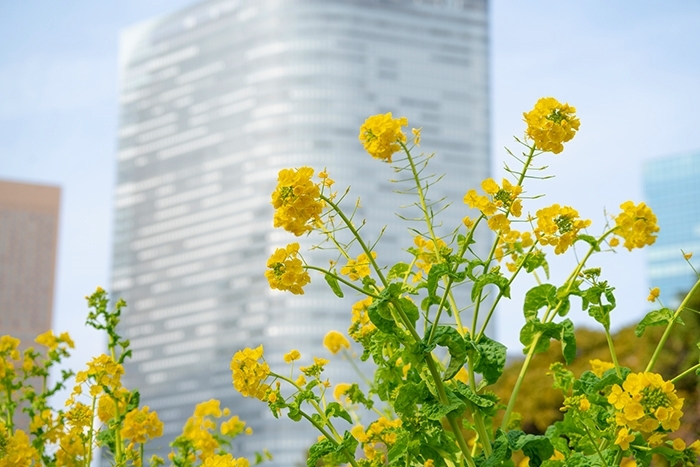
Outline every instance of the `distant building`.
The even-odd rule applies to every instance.
[[[657,216],[660,230],[657,241],[647,250],[649,287],[659,287],[661,291],[661,299],[666,306],[677,306],[684,295],[698,279],[681,252],[694,253],[690,261],[700,271],[700,151],[697,152],[654,159],[646,163],[644,169],[644,192],[649,205]]]
[[[10,334],[20,339],[23,344],[32,345],[36,336],[51,329],[60,199],[60,187],[37,185],[4,181],[0,181],[0,335]]]
[[[410,127],[423,127],[422,151],[438,153],[429,171],[447,176],[430,194],[435,199],[446,197],[457,202],[442,219],[452,229],[466,213],[461,200],[468,188],[475,187],[489,174],[488,8],[485,0],[215,0],[131,28],[122,34],[120,60],[121,99],[112,281],[112,292],[127,299],[122,330],[131,341],[134,357],[127,365],[127,385],[140,388],[143,402],[158,411],[165,424],[164,443],[176,436],[197,402],[216,397],[251,424],[256,435],[242,439],[243,455],[267,447],[276,456],[272,465],[298,465],[318,435],[306,424],[274,420],[265,404],[240,398],[231,387],[230,359],[238,348],[263,344],[267,361],[276,371],[287,371],[282,355],[294,347],[302,352],[304,366],[315,356],[328,356],[321,343],[327,329],[346,330],[350,323],[350,307],[357,297],[336,298],[317,274],[303,297],[271,291],[263,274],[268,257],[276,248],[298,240],[304,251],[317,240],[273,229],[270,199],[279,169],[307,165],[328,171],[339,187],[352,186],[351,198],[362,195],[363,207],[357,216],[368,220],[363,232],[375,241],[384,225],[390,224],[382,239],[383,244],[411,246],[411,237],[395,216],[396,207],[415,200],[394,193],[392,168],[367,156],[358,140],[359,127],[367,116],[389,112],[409,118]],[[326,374],[334,384],[356,378],[349,368],[334,366]],[[409,259],[406,252],[378,250],[380,264]],[[304,255],[309,262],[328,265],[329,253],[317,250]]]

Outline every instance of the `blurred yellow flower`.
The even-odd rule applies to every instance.
[[[656,239],[656,234],[659,230],[657,223],[657,218],[653,212],[645,203],[641,202],[636,206],[632,201],[628,201],[620,205],[622,211],[615,219],[616,227],[615,234],[623,238],[625,247],[630,251],[635,248],[641,248],[647,245],[652,245]]]
[[[657,300],[660,294],[660,289],[657,287],[655,287],[650,290],[650,294],[647,298],[648,301],[653,302]]]
[[[323,344],[332,354],[336,354],[343,348],[350,349],[350,344],[343,334],[335,330],[331,330],[324,336]]]
[[[341,268],[341,274],[348,276],[353,281],[369,276],[371,272],[370,267],[371,263],[368,257],[364,252],[355,259],[348,259],[346,266]],[[373,259],[376,259],[377,253],[373,251],[371,253]]]
[[[288,245],[284,248],[278,248],[268,260],[267,265],[268,269],[265,271],[265,275],[268,280],[271,289],[276,289],[284,291],[289,291],[295,294],[304,294],[302,287],[310,282],[310,277],[303,267],[302,261],[298,258],[299,244],[295,242]]]

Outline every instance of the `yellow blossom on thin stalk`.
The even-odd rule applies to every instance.
[[[350,349],[350,342],[346,339],[344,335],[337,331],[331,329],[325,336],[323,340],[323,344],[332,354],[336,354],[343,348]]]
[[[416,259],[415,265],[419,270],[413,278],[413,282],[417,282],[421,279],[423,274],[428,274],[432,267],[432,265],[437,263],[439,259],[449,255],[452,251],[442,239],[437,239],[438,252],[435,251],[435,242],[418,235],[414,237],[415,250],[409,250],[415,253]]]
[[[642,248],[648,245],[652,245],[656,239],[656,233],[660,230],[657,224],[657,218],[651,209],[645,203],[641,202],[636,206],[632,201],[628,201],[620,205],[622,211],[615,219],[616,226],[615,234],[624,239],[624,246],[630,251],[635,248]]]
[[[360,342],[365,338],[372,335],[377,329],[370,319],[367,310],[373,301],[372,297],[368,297],[352,305],[351,325],[348,330],[348,335],[353,338],[356,342]]]
[[[576,109],[568,104],[562,104],[552,97],[540,98],[531,111],[523,114],[527,125],[526,134],[534,141],[537,148],[541,150],[557,154],[563,151],[563,143],[570,141],[578,130],[580,126],[580,121],[575,115]]]
[[[159,419],[156,412],[150,411],[148,405],[140,409],[134,409],[126,414],[120,433],[123,439],[131,440],[130,447],[137,443],[144,444],[150,439],[162,436],[163,428],[163,424]]]
[[[365,253],[361,253],[356,259],[348,259],[346,266],[341,268],[341,274],[348,276],[353,281],[369,276],[371,272],[370,266],[371,262]],[[371,253],[373,259],[376,259],[377,255],[373,250]]]
[[[288,245],[284,248],[278,248],[268,260],[267,265],[268,269],[264,272],[272,289],[276,289],[284,291],[289,291],[295,294],[304,294],[302,287],[310,282],[310,276],[304,269],[301,259],[298,258],[299,244],[295,242]]]
[[[650,290],[650,294],[647,298],[647,300],[651,302],[655,302],[658,298],[660,294],[660,289],[657,287],[655,287]]]
[[[465,195],[463,199],[464,203],[473,209],[478,209],[484,216],[493,216],[499,209],[504,214],[511,214],[516,217],[520,217],[522,213],[522,202],[518,197],[522,191],[522,187],[518,185],[513,185],[507,179],[503,178],[501,187],[491,178],[486,178],[481,184],[482,189],[487,195],[479,195],[474,189],[470,189]]]
[[[270,373],[270,369],[267,363],[258,361],[264,357],[262,345],[254,349],[249,348],[236,352],[231,361],[230,367],[232,371],[233,387],[245,397],[254,397],[263,400],[265,394],[269,388],[264,382]]]
[[[401,149],[400,143],[406,143],[406,137],[401,128],[408,125],[408,121],[405,117],[397,118],[393,118],[391,112],[377,115],[369,117],[363,124],[360,129],[359,138],[367,152],[373,157],[380,160],[391,163],[393,154],[397,152]]]
[[[283,358],[286,363],[290,363],[297,360],[301,357],[301,355],[299,351],[295,349],[294,349],[284,355]]]
[[[333,396],[336,401],[341,402],[345,399],[347,399],[347,397],[343,398],[342,396],[346,395],[347,391],[351,388],[351,384],[344,383],[340,383],[335,386],[333,393]]]
[[[317,357],[313,357],[314,361],[313,365],[304,367],[300,367],[299,369],[305,376],[310,377],[318,377],[323,372],[324,368],[329,362],[329,360],[322,358]]]
[[[298,169],[284,169],[279,172],[277,186],[272,195],[272,204],[275,209],[273,220],[275,227],[281,227],[297,236],[299,236],[312,230],[312,223],[319,223],[324,204],[320,198],[321,190],[318,184],[314,183],[311,179],[314,173],[314,169],[307,167],[302,167]],[[328,179],[324,171],[325,176],[324,181]]]
[[[537,224],[535,230],[535,234],[541,244],[555,246],[555,254],[562,254],[573,244],[580,230],[589,226],[592,221],[580,219],[577,210],[567,206],[561,207],[558,203],[549,207],[541,209],[537,211]]]

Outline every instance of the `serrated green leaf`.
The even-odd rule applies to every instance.
[[[330,402],[325,411],[326,416],[330,418],[335,417],[341,418],[345,420],[349,423],[354,423],[351,417],[348,413],[339,403],[335,402]]]
[[[434,332],[432,342],[429,344],[427,340],[432,330],[432,325],[427,331],[423,340],[424,346],[435,344],[447,348],[450,356],[450,360],[442,379],[446,381],[454,377],[463,366],[466,360],[467,356],[465,341],[461,336],[454,328],[447,326],[437,326]]]
[[[674,312],[667,308],[661,308],[663,309],[654,310],[648,313],[640,322],[636,327],[634,332],[637,337],[641,337],[644,333],[647,327],[655,326],[668,325],[673,320]]]
[[[466,409],[466,404],[462,400],[449,390],[447,390],[448,402],[447,404],[443,404],[436,399],[432,398],[423,403],[421,409],[421,413],[430,420],[439,421],[448,414],[452,412],[457,412],[460,416]]]
[[[529,273],[531,273],[540,267],[544,270],[546,278],[549,279],[549,267],[545,254],[541,251],[537,251],[535,252],[527,253],[523,260],[523,268]]]
[[[525,324],[520,333],[520,341],[525,347],[523,351],[527,353],[530,347],[533,343],[538,334],[540,335],[535,346],[535,353],[539,353],[547,351],[550,345],[550,339],[555,339],[559,340],[561,337],[561,325],[557,323],[541,323],[537,321],[530,321]]]
[[[399,262],[392,267],[387,274],[386,278],[390,281],[394,279],[399,279],[403,280],[410,267],[407,263]]]
[[[324,456],[331,453],[335,451],[335,447],[333,443],[329,440],[324,438],[324,439],[312,445],[309,449],[307,461],[307,467],[316,467],[317,462]]]
[[[345,297],[340,287],[339,283],[337,279],[334,275],[329,274],[325,274],[324,277],[329,286],[334,293],[337,297],[341,298]]]
[[[510,293],[509,280],[499,271],[492,271],[478,276],[472,287],[471,296],[472,301],[475,302],[486,285],[491,284],[496,285],[504,297],[510,298]]]
[[[524,432],[517,430],[509,431],[507,435],[511,448],[515,451],[522,450],[525,455],[529,457],[529,464],[534,467],[539,467],[543,461],[549,459],[554,453],[554,449],[549,439],[542,435],[525,434]]]
[[[477,394],[467,385],[459,381],[458,380],[456,387],[456,392],[461,395],[467,400],[477,406],[483,408],[489,408],[494,406],[495,402],[492,400],[481,396]]]
[[[526,294],[523,306],[524,315],[527,321],[537,320],[539,310],[544,307],[551,308],[556,306],[556,287],[551,284],[541,284],[529,290]]]
[[[487,337],[483,334],[481,340],[476,344],[470,340],[466,340],[475,351],[474,358],[474,371],[483,375],[484,379],[487,384],[494,384],[500,377],[504,370],[506,359],[507,348],[502,344]]]
[[[396,325],[393,319],[388,319],[384,317],[388,313],[390,316],[389,305],[385,300],[374,300],[367,310],[367,314],[371,322],[380,330],[388,334],[393,333],[396,328]]]
[[[394,402],[393,407],[398,413],[410,414],[414,412],[416,405],[424,400],[426,388],[424,380],[420,383],[406,383],[400,386]]]
[[[406,297],[402,297],[398,299],[398,300],[404,312],[408,318],[414,326],[420,315],[417,307],[414,302]]]
[[[405,454],[408,448],[409,442],[409,438],[406,432],[398,436],[395,443],[391,447],[388,452],[388,462],[390,466],[399,458]]]

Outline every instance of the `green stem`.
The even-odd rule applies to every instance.
[[[351,365],[353,369],[358,375],[367,385],[371,390],[373,386],[372,383],[362,372],[355,362],[351,354],[345,348],[341,348],[341,351],[344,357],[348,360]]]
[[[675,384],[676,382],[691,373],[700,368],[700,363],[699,363],[688,369],[677,376],[671,380],[670,381],[670,382]]]
[[[524,362],[517,380],[514,387],[500,428],[506,431],[511,415],[513,411],[516,399],[530,363],[535,353],[535,349],[539,339],[542,334],[538,332],[530,345],[530,349]]]
[[[304,412],[305,411],[300,410],[300,414],[305,418],[324,435],[324,437],[336,446],[340,446],[340,443],[334,439],[332,435],[330,434],[311,417]],[[354,467],[359,467],[354,457],[354,453],[350,453],[346,448],[343,448],[343,451],[349,463]]]
[[[700,280],[698,280],[687,294],[668,324],[664,333],[655,350],[644,372],[650,372],[657,360],[670,334],[672,328],[681,313],[686,307],[688,303],[698,290],[700,290]]]
[[[468,446],[463,436],[459,425],[457,422],[456,417],[452,414],[448,414],[447,417],[448,421],[457,441],[460,448],[469,467],[476,467],[476,465]]]
[[[589,439],[596,450],[597,453],[600,458],[603,465],[603,466],[608,467],[608,465],[605,460],[605,459],[602,454],[596,441],[591,434],[587,426],[586,426],[584,422],[582,425]]]
[[[315,270],[329,275],[333,277],[340,282],[362,294],[366,295],[375,299],[379,299],[380,297],[370,292],[355,285],[351,282],[346,280],[340,276],[337,275],[325,269],[318,267],[310,265],[303,265],[304,269]]]
[[[615,350],[613,341],[609,329],[606,328],[605,331],[607,341],[613,362],[615,366],[618,377],[622,378],[622,374]]]

